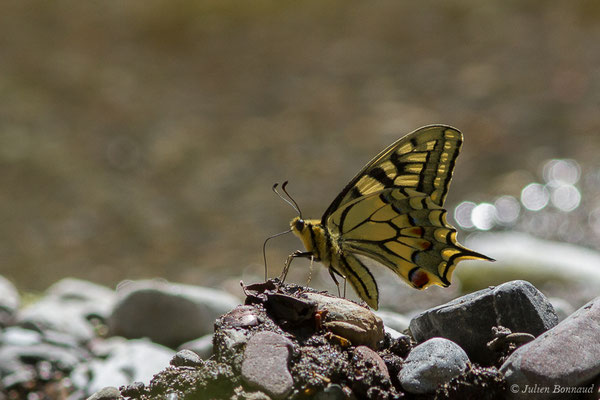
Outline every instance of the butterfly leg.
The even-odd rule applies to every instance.
[[[328,271],[332,279],[336,285],[338,293],[338,297],[342,297],[340,291],[340,285],[335,275],[336,274],[340,275],[344,280],[344,296],[343,296],[345,299],[346,291],[346,277],[334,269],[329,267]]]
[[[310,260],[309,276],[308,277],[307,286],[310,284],[312,276],[314,261],[315,258],[314,255],[311,255]]]
[[[298,250],[291,254],[290,254],[286,260],[282,273],[279,279],[280,279],[281,283],[283,283],[288,274],[290,265],[293,259],[296,258],[301,257],[308,258],[310,257],[314,259],[314,257],[313,253],[309,252],[303,252],[299,250]]]

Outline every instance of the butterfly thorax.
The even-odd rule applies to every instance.
[[[301,239],[307,251],[311,253],[314,257],[315,261],[321,261],[328,266],[330,264],[331,256],[330,252],[338,247],[333,243],[331,235],[327,229],[322,224],[320,220],[313,219],[307,220],[296,217],[289,223],[293,233]]]

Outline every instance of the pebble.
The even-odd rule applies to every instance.
[[[192,367],[199,366],[203,365],[203,362],[199,355],[194,352],[190,350],[184,349],[185,350],[178,351],[175,355],[170,361],[170,365],[175,366],[185,366]]]
[[[316,302],[318,311],[327,311],[323,325],[328,330],[333,333],[349,340],[354,346],[364,345],[373,349],[377,349],[379,342],[384,339],[383,320],[370,310],[366,308],[348,300],[310,292],[302,295],[312,301]]]
[[[87,400],[117,400],[121,398],[120,396],[120,392],[117,388],[113,387],[104,387],[89,397],[88,398]]]
[[[20,304],[20,297],[18,292],[14,285],[7,279],[0,275],[0,327],[6,326],[11,323]]]
[[[402,368],[399,373],[398,378],[403,388],[408,392],[416,394],[434,393],[439,384],[443,384],[459,374],[466,369],[469,361],[468,356],[460,346],[449,340],[442,338],[432,338],[415,347],[409,354],[405,360]]]
[[[111,335],[119,335],[128,338],[148,337],[154,342],[175,348],[184,343],[212,332],[215,320],[223,314],[228,312],[239,304],[238,299],[220,290],[210,288],[179,284],[175,284],[156,280],[147,280],[128,283],[121,286],[118,291],[118,299],[109,321],[109,330]]]
[[[425,311],[413,318],[410,324],[410,331],[417,342],[422,342],[433,337],[443,337],[453,341],[462,347],[473,361],[486,365],[492,364],[495,360],[496,354],[487,348],[486,343],[493,339],[492,327],[500,325],[509,329],[513,332],[528,333],[536,336],[555,326],[558,322],[558,318],[551,304],[541,292],[528,282],[518,280],[485,289],[463,296],[443,305]]]
[[[530,387],[549,388],[550,393],[536,392],[536,399],[557,398],[568,398],[567,393],[552,393],[557,385],[565,390],[581,386],[589,386],[593,380],[600,378],[600,296],[585,305],[552,329],[541,335],[533,341],[518,348],[505,362],[499,370],[505,374],[509,389],[518,388],[518,390],[510,390],[512,398],[517,399],[531,398],[532,394],[527,392],[526,385]]]
[[[241,373],[245,382],[254,387],[265,392],[274,399],[284,399],[291,392],[293,385],[293,380],[288,368],[288,364],[290,357],[293,344],[290,340],[281,335],[272,332],[265,331],[257,333],[251,337],[247,344],[244,354]]]
[[[377,368],[381,374],[386,378],[389,379],[390,377],[387,367],[383,359],[373,350],[366,346],[362,345],[355,348],[354,353],[357,358],[361,360],[366,362],[370,362],[373,366]]]
[[[205,360],[211,357],[213,353],[213,334],[208,334],[199,338],[185,343],[179,346],[178,350],[188,349],[196,353],[200,358]]]

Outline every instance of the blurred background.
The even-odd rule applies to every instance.
[[[594,249],[600,248],[600,46],[600,3],[590,1],[544,2],[535,0],[492,2],[465,0],[405,2],[385,1],[158,1],[117,2],[21,1],[0,4],[0,273],[26,291],[39,291],[67,275],[114,286],[121,280],[153,277],[208,286],[263,278],[262,245],[267,236],[285,230],[296,213],[270,191],[273,183],[290,180],[289,189],[306,216],[319,218],[341,188],[376,153],[406,133],[426,124],[446,123],[462,130],[465,142],[446,205],[464,240],[470,232],[516,231],[559,242],[568,242]],[[268,243],[269,275],[278,275],[286,256],[302,244],[290,235]],[[293,274],[304,284],[308,264],[299,260]]]

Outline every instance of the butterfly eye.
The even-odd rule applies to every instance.
[[[298,219],[295,224],[295,226],[298,231],[302,231],[304,229],[305,223],[302,219]]]

